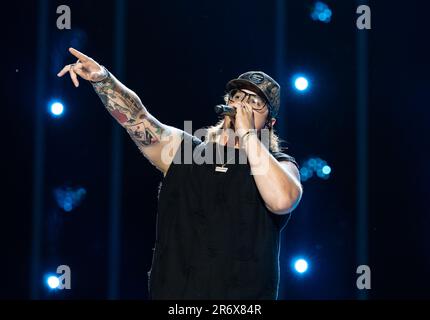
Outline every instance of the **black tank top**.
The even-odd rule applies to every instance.
[[[267,210],[257,188],[248,163],[238,164],[239,159],[243,150],[228,148],[215,143],[203,143],[195,137],[186,134],[166,175],[159,191],[156,241],[151,269],[148,273],[150,299],[276,299],[279,280],[279,268],[280,232],[288,221],[290,215],[276,215]],[[225,154],[223,163],[228,161],[226,173],[215,171],[216,164],[198,164],[194,161],[184,163],[184,154],[190,154],[191,150],[203,156],[212,149],[212,156]],[[283,153],[271,153],[279,161],[291,161],[296,164],[293,158]],[[232,161],[231,155],[235,155],[237,161]]]

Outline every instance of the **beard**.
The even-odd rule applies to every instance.
[[[223,132],[220,138],[222,138],[222,143],[231,147],[234,147],[236,143],[235,132],[235,121],[234,117],[226,116],[224,117]]]
[[[224,129],[230,129],[235,130],[235,118],[230,116],[225,116],[224,123]]]

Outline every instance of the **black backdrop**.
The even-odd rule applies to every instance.
[[[183,129],[183,120],[193,120],[193,130],[215,123],[213,106],[221,101],[226,81],[247,70],[264,70],[283,83],[283,114],[279,121],[280,134],[287,142],[288,152],[301,163],[313,155],[325,159],[333,170],[329,180],[314,179],[304,182],[304,197],[282,235],[280,299],[355,299],[358,294],[355,270],[359,263],[356,253],[357,189],[357,74],[357,30],[355,26],[357,1],[327,1],[333,11],[332,23],[317,23],[308,17],[313,1],[286,1],[282,14],[285,18],[284,30],[279,34],[275,1],[174,1],[154,2],[129,0],[126,6],[122,81],[137,93],[152,114],[165,123]],[[372,288],[368,293],[368,298],[429,298],[429,251],[428,167],[429,79],[428,6],[424,1],[400,2],[369,1],[372,12],[372,29],[367,31],[368,145],[368,261],[372,274]],[[114,71],[115,1],[50,1],[48,5],[45,80],[45,104],[53,97],[61,98],[67,108],[64,117],[54,119],[44,112],[44,167],[40,262],[42,275],[65,263],[72,268],[73,289],[50,293],[40,282],[39,297],[57,299],[95,298],[103,299],[108,297],[109,215],[113,121],[89,85],[84,83],[76,90],[68,78],[58,79],[56,75],[63,65],[74,61],[66,49],[72,45]],[[2,207],[2,263],[1,298],[30,298],[34,180],[35,128],[36,113],[43,109],[36,107],[38,34],[38,1],[16,3],[4,7],[2,82],[4,143],[2,147],[4,184]],[[157,190],[161,175],[140,153],[123,131],[122,159],[119,276],[118,298],[147,298],[147,272],[150,266],[154,239]],[[67,213],[57,207],[52,189],[62,186],[82,186],[88,192],[79,208]],[[311,88],[307,94],[297,94],[289,83],[294,72],[307,72],[311,79]],[[72,30],[56,29],[56,7],[61,4],[69,5],[72,12]],[[307,276],[299,277],[291,271],[290,260],[297,254],[306,254],[312,266]]]

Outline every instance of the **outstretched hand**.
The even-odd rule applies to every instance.
[[[79,81],[77,75],[84,79],[89,81],[96,82],[102,80],[107,76],[106,71],[104,68],[91,58],[87,56],[79,51],[73,48],[69,48],[69,52],[78,59],[76,63],[67,65],[56,75],[60,78],[68,72],[75,87],[79,87]]]

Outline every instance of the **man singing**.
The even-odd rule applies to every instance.
[[[126,130],[146,158],[164,174],[158,198],[157,233],[151,270],[148,274],[150,298],[158,299],[276,299],[279,285],[279,267],[280,233],[301,199],[302,189],[297,165],[292,157],[280,151],[278,140],[273,128],[280,105],[280,85],[265,73],[258,71],[247,72],[227,83],[223,119],[216,125],[208,129],[202,139],[176,128],[163,124],[149,113],[137,95],[116,79],[107,69],[77,50],[70,48],[69,52],[78,59],[76,63],[65,66],[57,76],[69,73],[75,87],[79,86],[78,76],[90,82],[110,113]]]

